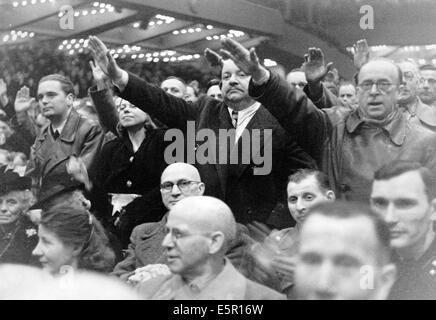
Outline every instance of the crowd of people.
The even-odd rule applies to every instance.
[[[1,60],[0,104],[0,278],[9,280],[0,284],[0,298],[96,298],[99,288],[107,288],[109,299],[234,299],[238,300],[331,299],[436,299],[436,241],[434,223],[436,217],[436,66],[419,66],[411,60],[397,61],[370,57],[367,41],[361,39],[355,46],[354,60],[356,71],[353,79],[340,79],[338,70],[326,63],[321,48],[309,48],[303,65],[284,76],[263,66],[253,48],[249,50],[230,38],[221,40],[222,48],[218,53],[206,48],[205,57],[221,78],[211,79],[202,93],[199,87],[204,79],[188,83],[173,74],[163,79],[158,75],[119,65],[100,38],[89,36],[92,59],[85,55],[74,58],[74,63],[62,58],[46,61],[43,47],[22,52],[15,57]],[[79,102],[75,98],[86,87],[86,97]],[[68,286],[79,288],[80,296],[72,294]],[[29,284],[16,283],[25,276]],[[60,73],[61,64],[70,69]]]

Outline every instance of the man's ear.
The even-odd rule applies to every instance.
[[[198,189],[200,194],[198,195],[203,195],[205,191],[205,184],[202,182],[198,184]]]
[[[75,97],[73,93],[69,93],[66,97],[69,106],[72,106],[75,99]]]
[[[326,196],[328,200],[330,200],[334,201],[336,198],[335,194],[333,190],[329,190],[326,192]]]
[[[209,251],[210,254],[214,254],[222,250],[222,249],[224,245],[225,236],[224,235],[221,231],[215,231],[217,232],[213,232],[210,238]]]

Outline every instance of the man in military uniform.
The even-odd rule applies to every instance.
[[[375,173],[372,187],[371,202],[373,209],[381,214],[389,225],[391,237],[391,244],[395,252],[394,259],[397,265],[398,271],[397,280],[390,293],[390,299],[436,299],[436,240],[434,228],[434,221],[436,217],[436,178],[432,172],[418,163],[402,161],[395,161],[381,168]]]

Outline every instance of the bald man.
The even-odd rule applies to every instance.
[[[149,223],[145,223],[135,227],[130,238],[130,243],[126,252],[126,258],[115,266],[113,274],[120,277],[123,280],[128,280],[134,273],[139,268],[152,264],[162,264],[166,263],[165,251],[162,246],[162,242],[165,236],[165,227],[168,217],[168,212],[159,222]],[[163,204],[169,210],[181,200],[188,197],[197,196],[202,196],[205,190],[205,186],[200,177],[198,170],[192,165],[184,163],[173,163],[164,170],[161,176],[160,190]],[[239,252],[244,246],[241,236],[246,230],[239,224],[238,238],[235,242],[233,250],[229,252],[237,265],[241,264]]]
[[[266,287],[249,280],[236,270],[229,260],[225,258],[225,254],[235,241],[237,226],[233,215],[229,207],[222,201],[211,196],[185,198],[171,208],[166,225],[166,234],[162,243],[166,251],[167,264],[172,274],[156,277],[140,284],[137,289],[146,299],[173,300],[260,300],[284,299],[284,296]]]

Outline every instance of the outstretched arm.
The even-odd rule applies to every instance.
[[[95,63],[99,65],[104,74],[108,76],[121,92],[120,96],[130,102],[150,115],[156,118],[170,127],[185,129],[187,120],[195,120],[199,110],[198,106],[187,102],[184,100],[170,95],[161,89],[120,68],[111,54],[104,44],[97,37],[91,36],[89,43],[93,54]]]

